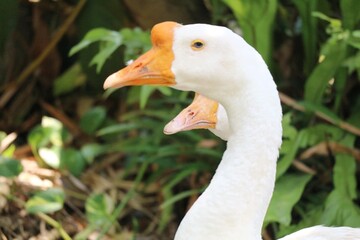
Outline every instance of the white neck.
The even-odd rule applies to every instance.
[[[246,81],[250,82],[243,92],[235,88],[236,93],[224,93],[229,96],[219,99],[227,111],[232,132],[227,144],[227,149],[224,154],[221,162],[210,184],[206,190],[199,198],[188,212],[181,223],[175,237],[176,240],[224,239],[229,240],[260,240],[262,224],[271,198],[275,182],[276,162],[278,155],[278,149],[281,143],[281,107],[276,87],[267,68],[256,77],[266,78],[261,81]]]

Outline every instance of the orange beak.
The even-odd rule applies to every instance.
[[[164,127],[164,133],[170,135],[168,134],[173,134],[181,131],[185,131],[195,129],[202,129],[215,128],[217,121],[217,115],[218,103],[201,95],[196,94],[193,102]]]
[[[173,36],[174,28],[181,26],[181,25],[174,22],[164,22],[154,26],[151,33],[151,38],[153,47],[147,52],[141,56],[128,66],[109,76],[104,83],[104,89],[111,88],[120,88],[125,86],[148,85],[170,86],[175,84],[175,77],[171,70],[171,66],[174,59],[174,55],[172,50]]]

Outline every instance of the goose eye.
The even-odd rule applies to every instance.
[[[199,50],[204,49],[202,48],[206,45],[205,44],[202,40],[194,40],[193,42],[192,40],[191,47],[193,50]]]

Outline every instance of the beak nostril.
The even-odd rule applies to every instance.
[[[133,67],[135,68],[140,68],[143,64],[141,62],[139,63],[138,64]]]

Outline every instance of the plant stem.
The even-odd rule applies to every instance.
[[[63,228],[61,224],[54,219],[47,215],[43,213],[37,213],[36,215],[48,224],[57,229],[61,237],[66,240],[72,240],[72,239]]]

